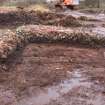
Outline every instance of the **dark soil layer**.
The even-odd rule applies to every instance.
[[[5,13],[0,13],[0,25],[10,25],[8,26],[18,25],[16,26],[27,24],[38,24],[49,25],[66,26],[71,27],[69,26],[73,27],[77,27],[82,25],[81,24],[78,19],[77,19],[74,17],[70,15],[68,16],[61,14],[47,12],[41,13],[42,12],[28,11],[12,11],[10,12],[5,12],[7,13],[3,12]]]

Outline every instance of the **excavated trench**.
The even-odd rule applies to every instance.
[[[24,23],[27,24],[35,22],[37,21],[29,18],[35,18],[39,16],[43,19],[39,23],[44,25],[30,25],[19,27],[14,33],[10,31],[0,33],[0,92],[0,105],[105,105],[105,75],[104,77],[105,69],[105,48],[104,50],[105,43],[104,32],[104,28],[99,27],[97,33],[97,28],[87,29],[81,30],[80,28],[67,28],[51,26],[43,26],[49,23],[41,23],[44,18],[45,20],[49,19],[51,24],[59,26],[66,26],[63,24],[69,25],[64,22],[66,19],[61,17],[57,15],[61,20],[56,20],[59,23],[55,24],[54,18],[55,18],[54,14],[48,14],[44,15],[40,14],[36,16],[32,16],[29,13],[29,16],[24,15],[23,11],[19,13],[12,12],[10,16],[4,19],[4,23],[0,22],[1,24],[18,25],[22,24],[23,26],[24,21],[26,22],[25,18],[29,19],[28,23]],[[8,16],[8,13],[4,14],[0,13],[0,21],[6,16]],[[12,15],[13,18],[14,16],[14,20],[10,19]],[[36,12],[31,11],[32,15]],[[19,14],[23,14],[24,17],[20,18],[22,15]],[[69,23],[70,27],[71,27],[71,23]],[[69,16],[66,18],[70,18]],[[72,19],[76,19],[72,17]],[[63,21],[60,23],[62,19]]]

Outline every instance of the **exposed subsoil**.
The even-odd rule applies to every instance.
[[[15,54],[10,57],[6,62],[2,62],[2,66],[4,63],[4,66],[8,68],[8,71],[3,70],[0,74],[0,104],[5,105],[104,105],[105,103],[105,96],[104,94],[105,90],[104,85],[105,79],[104,75],[105,71],[105,65],[104,52],[105,50],[101,48],[99,49],[93,49],[80,47],[72,46],[65,44],[29,44],[22,50],[17,50]],[[96,74],[100,72],[100,75]]]

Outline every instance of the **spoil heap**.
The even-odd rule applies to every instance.
[[[9,30],[5,30],[5,32],[3,31],[0,32],[0,58],[7,58],[8,55],[15,51],[18,43],[18,37],[15,35],[17,34],[15,34],[11,31]]]
[[[93,46],[99,45],[104,46],[105,44],[105,37],[102,35],[96,34],[98,33],[88,31],[84,31],[79,28],[73,29],[60,27],[52,26],[36,25],[26,25],[28,26],[23,26],[18,28],[17,30],[17,34],[20,36],[24,36],[22,37],[26,39],[23,40],[28,40],[30,42],[58,42],[73,43],[77,43],[90,46],[95,47]]]
[[[16,31],[16,33],[14,33],[9,30],[5,32],[2,32],[0,36],[0,58],[3,59],[7,58],[10,55],[19,47],[19,48],[26,44],[27,43],[40,43],[38,42],[43,43],[41,42],[48,43],[72,43],[85,45],[95,47],[100,45],[101,46],[105,46],[105,37],[103,35],[99,35],[99,33],[97,36],[97,33],[86,31],[84,31],[78,28],[78,31],[77,28],[75,29],[66,28],[53,26],[36,25],[26,25],[28,26],[23,26],[18,28]]]
[[[62,26],[71,27],[77,27],[82,25],[79,20],[72,16],[71,15],[67,16],[63,14],[52,13],[48,12],[44,12],[44,13],[36,11],[13,11],[5,13],[0,13],[0,24],[3,25],[18,25],[29,24],[33,24],[37,25],[35,24],[39,25],[37,24],[50,25],[54,25],[58,26],[58,25]]]

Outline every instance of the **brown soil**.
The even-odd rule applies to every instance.
[[[103,27],[104,27],[103,22],[102,20],[102,22],[94,18],[90,18],[87,16],[81,16],[81,15],[77,18],[71,14],[67,13],[69,14],[58,13],[50,12],[42,12],[44,13],[37,11],[30,10],[32,11],[19,10],[13,9],[14,10],[9,9],[11,10],[0,9],[0,28],[4,28],[3,29],[8,27],[10,29],[14,29],[21,25],[31,24],[40,25],[38,24],[49,25],[61,26],[68,27],[72,27],[70,28],[77,27],[95,27],[97,26],[96,22],[97,22]],[[90,22],[91,20],[91,24]],[[86,25],[85,23],[86,21]],[[75,15],[75,12],[74,13]]]
[[[105,71],[105,48],[85,48],[79,45],[62,44],[54,43],[50,44],[40,43],[31,43],[26,46],[16,50],[12,55],[5,59],[0,59],[0,105],[105,105],[105,75],[104,77]],[[75,26],[81,26],[80,20],[79,20],[72,16],[66,16],[63,14],[47,13],[43,13],[31,11],[10,11],[6,12],[6,11],[0,11],[0,28],[5,29],[11,29],[14,31],[16,27],[25,24],[38,24],[64,26],[69,26],[73,28]],[[16,37],[12,37],[13,39],[9,38],[4,36],[3,42],[0,48],[7,48],[7,50],[4,49],[2,53],[7,52],[12,49],[11,46],[15,48],[17,44],[18,40]],[[89,25],[101,26],[104,22],[97,22],[92,20],[91,22],[87,22],[87,18],[83,17],[81,21]],[[52,29],[57,29],[52,26],[51,30],[47,28],[42,29],[40,33],[40,26],[38,26],[39,31],[36,29],[40,34],[47,29],[45,33],[49,32],[52,33]],[[57,34],[53,32],[54,35],[50,34],[53,36]],[[6,38],[9,40],[6,42]],[[11,39],[14,42],[13,45]],[[59,29],[62,31],[63,28]],[[33,37],[31,39],[33,42]],[[26,31],[29,28],[27,27]],[[33,31],[35,31],[34,29],[33,27]],[[31,37],[31,35],[28,36]]]
[[[16,53],[9,58],[6,62],[2,62],[2,65],[7,68],[5,72],[5,68],[0,74],[0,99],[0,103],[2,103],[2,105],[16,105],[13,103],[17,103],[19,102],[26,97],[31,97],[29,96],[33,94],[33,92],[36,92],[38,88],[41,89],[42,87],[42,89],[47,86],[51,86],[55,83],[57,84],[61,81],[67,78],[67,71],[73,72],[74,70],[75,69],[82,68],[86,67],[87,69],[90,67],[95,68],[105,68],[105,60],[103,56],[104,52],[104,49],[93,49],[78,47],[73,47],[69,45],[65,45],[47,44],[29,44],[29,45],[25,47],[25,49],[20,51],[16,51]],[[36,89],[36,91],[30,92],[30,88]],[[100,75],[98,78],[102,76],[103,77],[103,81],[105,80],[104,76]],[[96,74],[98,73],[95,71],[96,69],[93,71]],[[72,105],[78,105],[76,104],[69,104]],[[61,105],[67,105],[62,103]],[[6,97],[8,99],[5,101]],[[83,71],[86,72],[86,69]],[[72,97],[71,95],[69,98]],[[97,75],[94,76],[96,76],[97,79]],[[56,104],[57,103],[53,104],[56,105]],[[79,104],[82,105],[84,104]]]
[[[37,11],[10,11],[8,12],[1,12],[0,15],[0,24],[3,25],[12,26],[16,25],[16,26],[28,24],[36,24],[51,25],[58,25],[56,26],[61,25],[59,26],[77,27],[82,25],[79,20],[74,17],[70,15],[68,16],[64,16],[66,15],[61,14],[46,12],[42,13]]]
[[[41,12],[30,10],[32,11],[19,10],[21,11],[17,10],[8,10],[0,9],[0,29],[12,29],[14,31],[18,26],[30,24],[39,25],[39,24],[48,25],[62,26],[67,27],[73,28],[78,27],[97,27],[98,25],[104,27],[103,21],[98,20],[94,18],[89,18],[89,17],[85,15],[86,16],[81,16],[81,14],[78,18],[74,16],[71,15],[73,14],[65,14],[61,13],[47,12],[41,13]],[[75,15],[75,12],[74,13]]]

